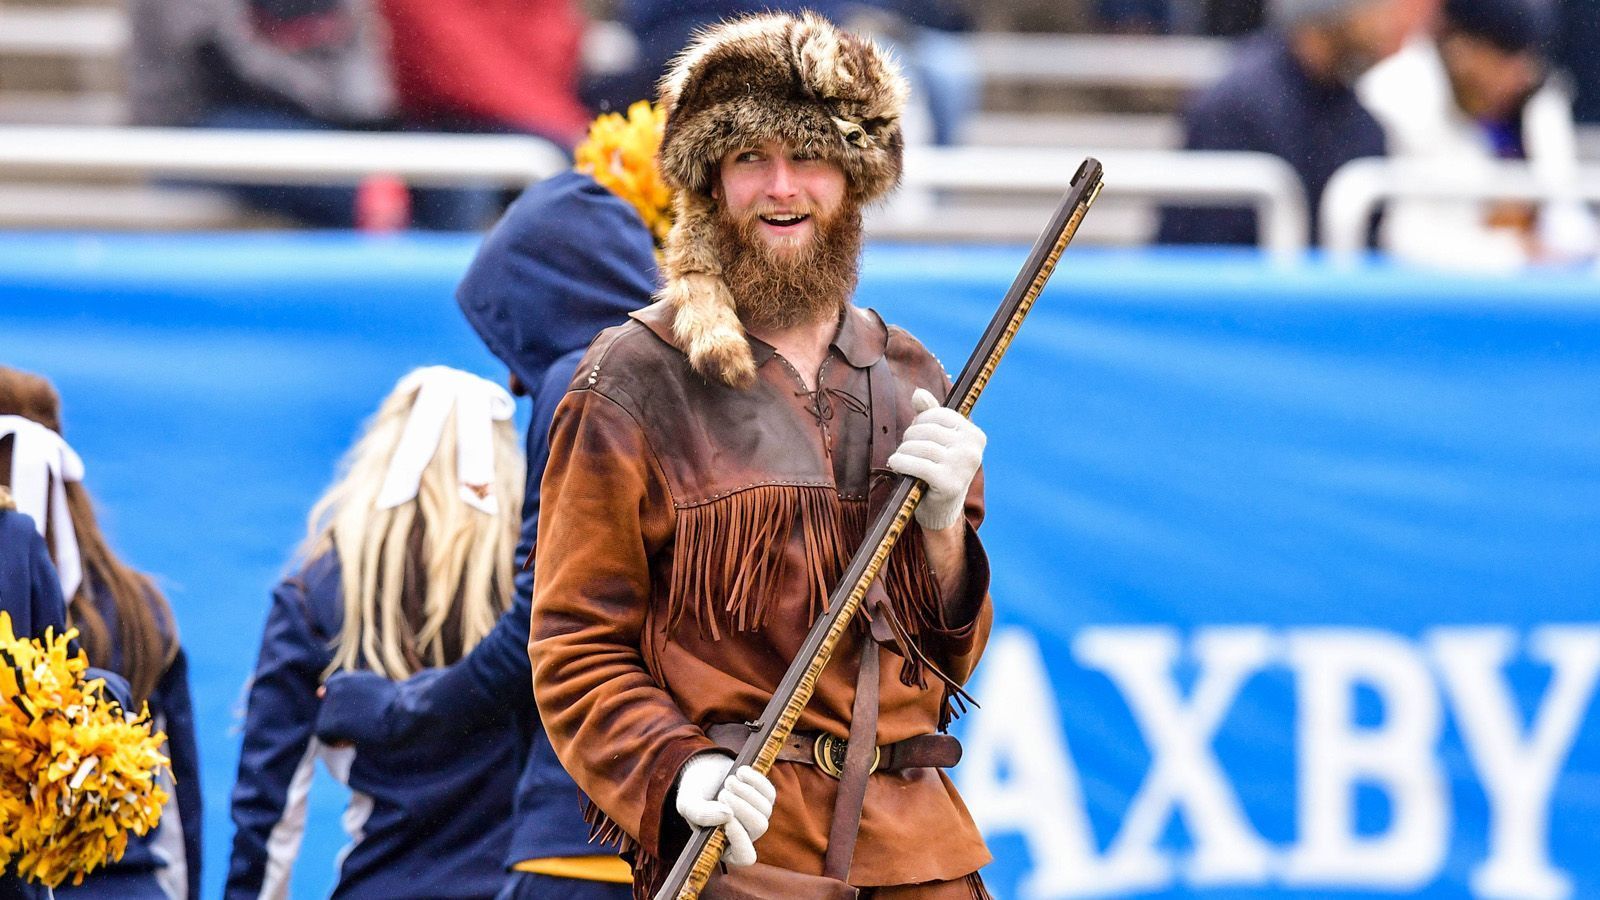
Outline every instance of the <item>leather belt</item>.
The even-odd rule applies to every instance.
[[[915,736],[877,748],[875,758],[868,771],[900,771],[906,769],[927,767],[950,768],[960,761],[962,751],[958,738],[945,734],[927,734]],[[789,735],[778,754],[778,760],[817,766],[834,778],[839,778],[848,749],[848,740],[823,732],[796,731]],[[753,732],[743,723],[723,723],[707,728],[707,736],[721,748],[738,753]]]

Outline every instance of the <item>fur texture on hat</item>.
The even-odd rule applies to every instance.
[[[909,90],[893,59],[867,39],[839,29],[814,13],[800,15],[764,14],[727,21],[700,33],[675,61],[658,88],[667,119],[659,156],[663,178],[676,189],[676,218],[664,250],[662,299],[674,307],[674,332],[694,368],[706,377],[740,388],[753,382],[755,369],[713,239],[717,209],[712,195],[721,158],[731,151],[773,139],[838,162],[846,176],[848,200],[862,206],[886,196],[899,183],[903,150],[901,116]]]

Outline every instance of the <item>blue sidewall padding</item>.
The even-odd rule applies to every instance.
[[[1600,280],[1584,272],[1473,280],[1383,267],[1273,269],[1250,253],[1071,250],[974,415],[991,436],[987,463],[997,631],[974,687],[984,707],[961,721],[969,757],[955,775],[998,857],[985,875],[999,897],[1083,896],[1095,888],[1161,896],[1461,896],[1492,891],[1496,878],[1579,897],[1600,893],[1600,721],[1584,656],[1600,639]],[[409,367],[442,362],[498,380],[505,374],[461,319],[450,296],[476,245],[463,237],[315,235],[97,236],[0,234],[0,361],[50,376],[64,395],[67,436],[84,456],[106,529],[132,563],[158,574],[175,605],[191,660],[207,795],[207,895],[220,886],[231,834],[226,805],[237,754],[235,715],[272,585],[302,533],[304,515],[376,402]],[[921,337],[954,374],[1025,256],[1021,248],[871,247],[858,299]],[[331,882],[340,796],[319,783],[294,895],[320,896]],[[1542,759],[1528,747],[1529,728],[1543,724],[1552,746]],[[1494,747],[1525,754],[1495,771]],[[1513,834],[1534,834],[1533,852],[1516,853]]]

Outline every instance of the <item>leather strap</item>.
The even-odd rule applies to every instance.
[[[879,645],[874,640],[863,640],[861,659],[853,705],[849,741],[836,796],[823,872],[825,876],[847,881],[857,837],[871,766],[876,762],[876,734],[879,699]]]
[[[963,752],[958,739],[949,734],[926,734],[913,736],[892,744],[879,747],[879,763],[873,771],[894,772],[923,767],[948,768],[957,764]],[[816,766],[817,740],[831,737],[816,731],[796,731],[791,734],[780,749],[777,759],[781,761]],[[711,726],[706,730],[708,737],[721,748],[737,755],[753,732],[741,723],[724,723]]]

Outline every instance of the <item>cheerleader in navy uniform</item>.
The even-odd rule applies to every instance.
[[[501,862],[510,838],[512,799],[527,744],[527,723],[512,710],[472,735],[440,729],[388,747],[330,747],[314,738],[320,686],[335,671],[364,671],[388,679],[432,676],[467,653],[487,634],[510,602],[525,467],[512,424],[513,400],[505,390],[476,376],[440,366],[417,370],[400,381],[345,459],[336,482],[313,507],[295,570],[275,590],[248,699],[232,815],[236,828],[225,896],[231,899],[288,897],[292,865],[300,843],[313,766],[318,758],[352,793],[343,821],[352,841],[340,855],[335,898],[492,898],[504,879]]]
[[[0,365],[0,475],[18,507],[41,524],[65,600],[68,624],[79,631],[78,643],[92,665],[125,677],[133,711],[148,703],[155,730],[167,733],[171,771],[161,773],[169,800],[158,826],[144,836],[131,835],[123,859],[91,873],[80,886],[61,885],[54,894],[63,900],[198,900],[200,883],[201,803],[198,760],[186,662],[169,604],[148,577],[126,566],[111,550],[99,528],[83,479],[83,463],[61,436],[61,401],[54,387],[41,377]]]

